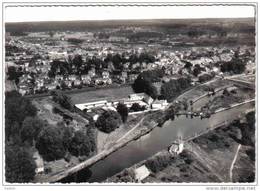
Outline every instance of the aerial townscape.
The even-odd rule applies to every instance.
[[[211,183],[232,182],[255,182],[255,84],[256,68],[255,37],[255,18],[228,18],[224,19],[172,19],[115,21],[86,21],[5,23],[5,61],[4,65],[5,87],[5,181],[11,183],[120,183],[176,183],[199,182]]]

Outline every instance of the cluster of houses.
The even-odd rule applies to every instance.
[[[156,61],[152,63],[138,62],[131,64],[126,62],[123,66],[123,70],[116,74],[112,72],[111,68],[103,69],[102,74],[97,74],[94,67],[86,74],[82,75],[68,75],[64,76],[58,75],[52,78],[47,75],[50,70],[52,61],[55,60],[67,61],[69,57],[77,54],[81,55],[83,60],[90,56],[94,56],[103,60],[108,54],[123,53],[127,60],[131,54],[135,53],[139,54],[145,51],[143,47],[127,49],[120,49],[110,44],[114,48],[108,47],[108,43],[95,43],[90,50],[79,48],[65,44],[61,41],[59,46],[54,46],[43,44],[39,44],[38,41],[42,38],[41,35],[37,38],[38,33],[34,38],[31,36],[26,38],[37,40],[36,42],[28,40],[22,40],[17,37],[12,37],[6,42],[8,46],[15,46],[24,51],[12,52],[6,56],[6,61],[7,65],[14,65],[23,71],[23,74],[20,78],[18,86],[17,86],[21,94],[29,94],[40,93],[64,87],[69,88],[74,88],[85,86],[90,86],[109,85],[115,83],[125,84],[126,83],[131,83],[137,78],[138,74],[144,71],[159,68],[163,68],[166,76],[170,77],[181,73],[181,75],[188,75],[194,78],[188,69],[184,67],[186,62],[190,62],[192,65],[191,70],[193,70],[195,65],[199,64],[203,71],[200,75],[214,71],[217,74],[221,74],[219,67],[216,66],[216,63],[230,61],[234,55],[235,49],[221,48],[192,48],[180,51],[160,51],[155,54]],[[255,70],[254,57],[248,63],[247,71],[251,72]],[[248,47],[241,47],[239,51],[243,54],[248,51]],[[110,37],[112,41],[123,40]],[[109,67],[114,64],[108,63]]]
[[[84,103],[79,104],[75,104],[75,107],[82,112],[89,113],[93,113],[93,119],[96,121],[99,115],[95,113],[92,112],[97,109],[108,110],[112,110],[116,111],[117,106],[120,102],[121,103],[125,104],[130,110],[131,106],[136,103],[140,105],[139,106],[144,108],[145,109],[141,112],[131,112],[128,114],[133,114],[145,112],[152,110],[161,110],[165,109],[168,105],[168,102],[165,100],[153,100],[151,97],[144,93],[139,93],[135,94],[129,94],[128,98],[116,100],[102,100],[92,101]]]

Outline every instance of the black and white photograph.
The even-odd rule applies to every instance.
[[[2,182],[3,186],[36,185],[158,185],[171,185],[176,191],[178,185],[195,185],[214,186],[222,185],[227,187],[216,187],[215,190],[229,190],[229,186],[247,186],[243,190],[255,190],[258,184],[257,175],[257,69],[257,2],[225,3],[220,2],[208,3],[121,3],[25,2],[3,2],[2,7],[2,99]]]

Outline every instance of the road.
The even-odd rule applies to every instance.
[[[235,155],[233,160],[231,164],[230,171],[230,181],[233,182],[232,180],[233,178],[233,171],[234,165],[237,159],[238,154],[241,147],[241,144],[239,144]]]

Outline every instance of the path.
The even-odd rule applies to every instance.
[[[233,176],[232,170],[233,172],[234,165],[237,159],[238,154],[241,147],[241,144],[239,144],[235,155],[233,160],[231,164],[230,171],[230,181],[233,182],[232,180]]]
[[[123,139],[127,136],[129,135],[127,134],[129,134],[139,126],[143,121],[145,117],[143,117],[134,127],[130,130],[122,137],[115,142],[117,143]]]

